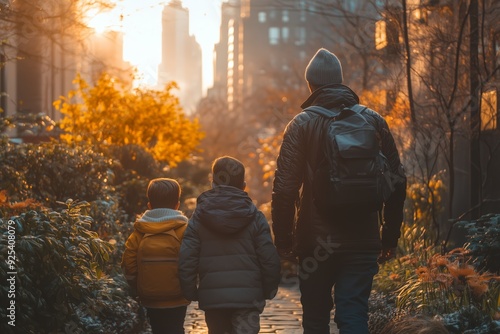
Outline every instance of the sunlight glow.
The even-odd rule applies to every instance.
[[[161,18],[163,6],[170,2],[167,0],[114,0],[115,8],[104,11],[92,10],[87,14],[89,27],[95,29],[96,33],[102,33],[108,30],[120,31],[124,33],[124,60],[137,67],[140,84],[148,86],[155,86],[157,81],[158,66],[161,61],[161,35],[162,31]],[[183,6],[190,10],[190,34],[194,35],[202,49],[203,65],[203,92],[211,85],[213,78],[213,45],[219,41],[220,7],[222,0],[182,0]]]
[[[121,20],[122,18],[120,14],[116,13],[116,9],[106,10],[93,9],[86,13],[86,22],[89,27],[94,29],[98,33],[102,33],[106,31],[112,30],[117,31],[122,31]]]

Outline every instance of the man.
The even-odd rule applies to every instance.
[[[304,333],[324,334],[329,333],[330,313],[335,302],[335,321],[341,334],[368,334],[368,301],[374,276],[378,271],[378,263],[394,257],[403,217],[403,207],[406,191],[406,179],[394,140],[384,119],[377,113],[369,109],[362,114],[377,130],[380,140],[382,153],[388,158],[392,174],[400,176],[394,191],[384,205],[382,227],[380,232],[378,212],[332,212],[328,217],[319,213],[313,201],[313,182],[314,174],[323,158],[322,134],[328,121],[326,117],[310,111],[301,111],[286,127],[278,159],[273,186],[272,205],[272,216],[275,244],[281,257],[293,261],[298,256],[300,285]],[[325,49],[319,49],[306,68],[305,75],[311,94],[301,107],[320,106],[330,110],[338,110],[358,104],[360,99],[350,88],[342,84],[343,78],[341,63],[334,54]],[[334,291],[334,301],[332,297],[332,287]]]

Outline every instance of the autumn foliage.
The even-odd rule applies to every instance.
[[[122,82],[104,73],[97,81],[95,85],[91,86],[79,75],[75,80],[76,89],[69,92],[68,96],[62,97],[54,103],[55,108],[61,111],[65,116],[61,123],[61,127],[66,133],[60,137],[67,142],[113,145],[137,145],[142,147],[159,161],[166,162],[173,167],[188,157],[197,147],[203,136],[197,119],[190,120],[181,109],[178,99],[172,92],[176,87],[174,83],[170,83],[162,90],[156,90],[141,88],[126,90]]]

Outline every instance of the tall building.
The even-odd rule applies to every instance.
[[[350,58],[342,46],[344,42],[341,34],[342,24],[337,21],[351,11],[368,10],[362,1],[338,1],[333,4],[327,1],[285,0],[229,0],[221,5],[221,20],[220,41],[215,47],[214,87],[210,90],[209,95],[226,98],[230,110],[236,109],[243,104],[246,97],[256,93],[264,87],[273,88],[286,84],[291,87],[307,89],[304,82],[303,71],[309,60],[319,47],[324,47],[333,51],[344,61]]]
[[[78,55],[83,51],[75,40],[72,29],[65,31],[64,26],[69,21],[52,19],[50,15],[67,15],[70,21],[73,8],[66,5],[65,0],[61,0],[52,7],[48,5],[43,8],[36,8],[28,1],[19,1],[15,3],[15,9],[20,15],[16,17],[16,36],[10,40],[15,43],[16,53],[17,53],[15,83],[10,82],[12,89],[15,85],[16,96],[10,96],[15,102],[15,110],[9,110],[9,112],[33,113],[37,114],[44,113],[54,120],[60,119],[60,114],[54,110],[52,102],[58,99],[61,95],[65,95],[72,87],[72,81],[79,65]],[[27,17],[33,17],[33,21],[26,20]]]
[[[86,75],[91,82],[95,82],[104,71],[114,77],[118,78],[125,84],[132,86],[132,70],[133,66],[123,60],[123,32],[108,30],[101,33],[97,33],[91,36],[90,37],[88,43],[89,52],[87,61],[85,62],[87,69],[84,71]]]
[[[104,70],[115,76],[126,78],[132,73],[129,65],[123,62],[123,42],[121,32],[106,32],[97,36],[91,29],[83,27],[79,11],[74,1],[58,0],[43,3],[40,7],[35,7],[30,0],[20,0],[13,3],[11,8],[4,20],[0,20],[1,27],[0,36],[5,42],[0,44],[1,59],[0,78],[1,107],[5,116],[29,114],[46,115],[55,121],[61,120],[62,114],[53,107],[54,102],[74,88],[73,82],[78,72],[90,83],[94,82],[98,75]],[[23,132],[31,132],[18,129],[18,133],[11,136],[24,136]]]
[[[161,63],[158,70],[158,85],[163,86],[169,82],[175,81],[179,87],[178,95],[182,106],[188,112],[194,110],[202,95],[202,58],[200,45],[196,42],[195,37],[189,34],[189,10],[183,7],[181,1],[177,0],[172,0],[169,4],[165,6],[162,15],[162,50]]]

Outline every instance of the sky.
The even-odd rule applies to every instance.
[[[140,77],[139,84],[152,86],[156,84],[158,66],[161,60],[161,16],[163,7],[169,0],[164,1],[158,0],[114,0],[116,6],[111,12],[93,14],[89,24],[98,31],[102,31],[107,28],[124,31],[124,60],[137,67]],[[220,7],[222,0],[182,0],[183,6],[189,9],[190,17],[190,34],[195,36],[202,49],[203,85],[203,93],[212,86],[213,76],[213,45],[218,42],[220,23]]]

